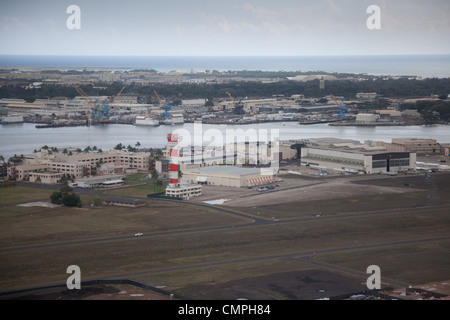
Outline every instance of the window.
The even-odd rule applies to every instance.
[[[391,166],[409,166],[409,159],[398,159],[394,160],[391,160],[390,163]]]
[[[373,161],[372,164],[372,168],[382,168],[387,166],[387,164],[386,160],[380,160],[376,161]]]

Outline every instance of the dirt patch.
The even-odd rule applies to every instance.
[[[256,300],[309,300],[333,297],[352,293],[361,292],[367,288],[358,280],[335,273],[319,270],[307,270],[303,271],[280,273],[271,275],[237,280],[223,283],[192,285],[183,288],[179,293],[188,298],[200,300],[208,299],[217,300],[243,299]]]
[[[330,178],[326,180],[312,181],[301,181],[299,178],[297,184],[290,181],[290,185],[286,188],[281,181],[280,185],[281,187],[272,191],[262,192],[253,191],[253,195],[245,197],[241,196],[232,198],[228,201],[223,205],[234,207],[246,207],[253,206],[257,203],[260,206],[282,204],[297,201],[307,201],[336,199],[363,196],[369,194],[375,195],[382,194],[401,194],[409,191],[402,188],[383,186],[379,186],[372,184],[367,184],[362,188],[360,184],[352,183],[354,179],[338,178]]]

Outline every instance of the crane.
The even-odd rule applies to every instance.
[[[330,93],[330,95],[338,107],[340,107],[339,114],[338,113],[337,118],[349,118],[351,117],[345,114],[344,115],[344,111],[346,111],[346,107],[344,103],[344,99],[342,99],[342,103],[338,103],[338,102],[334,96]]]
[[[92,120],[92,118],[94,118],[98,121],[103,122],[107,122],[109,119],[110,114],[109,113],[110,108],[105,99],[101,105],[93,103],[91,101],[90,97],[80,88],[76,88],[77,92],[86,99],[90,107],[89,113],[88,124],[90,127]]]
[[[244,113],[243,108],[242,106],[238,105],[238,104],[229,92],[226,92],[227,94],[231,99],[232,100],[235,107],[233,111],[234,114],[242,114]]]
[[[88,122],[88,126],[92,125],[91,124],[92,118],[92,111],[95,107],[90,100],[89,96],[80,88],[76,87],[76,91],[83,97],[84,97],[90,107],[89,111]]]
[[[160,103],[162,107],[165,110],[163,114],[164,117],[170,117],[170,115],[168,111],[171,110],[171,106],[166,97],[165,101],[163,101],[157,93],[155,89],[154,92]]]
[[[120,91],[116,96],[112,98],[111,103],[111,104],[114,103],[115,99],[119,97],[124,89],[125,89],[126,85],[124,85]]]
[[[160,97],[157,93],[155,89],[154,92],[160,103],[163,108],[164,106],[164,104]]]

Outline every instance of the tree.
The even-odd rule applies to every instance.
[[[214,105],[213,101],[211,100],[213,99],[208,98],[206,102],[205,103],[205,107],[213,107]]]
[[[62,193],[60,191],[56,191],[54,192],[50,195],[51,203],[54,204],[62,204]]]
[[[163,153],[161,149],[158,149],[156,152],[156,154],[155,159],[157,160],[161,159],[161,158],[163,155]]]
[[[300,167],[301,163],[301,149],[304,147],[306,147],[306,145],[302,143],[297,143],[290,146],[291,149],[296,150],[296,157],[298,161],[298,164]]]
[[[150,175],[151,173],[151,179],[154,183],[155,182],[158,180],[159,176],[159,174],[157,170],[156,169],[152,169],[154,170],[151,170]]]
[[[62,198],[62,203],[65,205],[63,206],[72,207],[81,207],[82,205],[81,199],[77,194],[73,193],[71,193],[64,195]]]
[[[13,165],[19,165],[23,163],[25,159],[24,155],[17,156],[19,155],[15,154],[14,156],[9,158],[8,161],[8,163],[11,163]]]

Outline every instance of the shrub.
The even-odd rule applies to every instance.
[[[82,205],[81,199],[77,194],[73,193],[71,193],[64,195],[62,198],[62,203],[65,205],[63,206],[72,207],[81,207]]]
[[[52,205],[53,204],[62,204],[62,193],[58,191],[53,192],[50,196]]]

